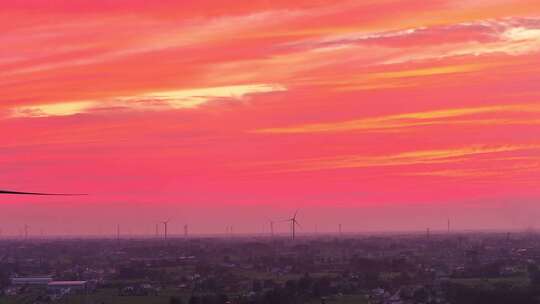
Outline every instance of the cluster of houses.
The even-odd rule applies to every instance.
[[[521,236],[511,240],[496,234],[482,235],[467,234],[432,237],[404,236],[350,237],[318,237],[299,239],[293,242],[285,238],[262,239],[247,238],[227,239],[151,240],[93,240],[42,242],[0,243],[0,297],[24,294],[37,290],[43,295],[53,298],[76,294],[92,293],[96,288],[118,290],[118,296],[154,296],[166,289],[182,294],[205,294],[215,292],[230,295],[245,295],[249,298],[258,298],[270,290],[289,289],[296,284],[302,284],[301,279],[305,274],[312,274],[311,279],[328,278],[328,284],[317,288],[326,291],[322,296],[342,294],[368,296],[371,303],[390,304],[427,303],[444,303],[445,284],[436,283],[475,278],[510,278],[527,276],[528,266],[540,264],[539,238]],[[23,276],[37,273],[51,273],[44,276]]]

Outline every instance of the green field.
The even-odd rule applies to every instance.
[[[243,277],[247,279],[254,279],[263,280],[270,279],[277,283],[284,283],[289,280],[298,280],[305,276],[303,274],[290,274],[278,275],[266,272],[262,272],[243,270],[235,270],[233,273],[238,276]],[[334,278],[337,276],[335,273],[325,272],[316,272],[308,274],[312,278],[320,278],[327,277]]]
[[[364,304],[368,303],[368,301],[366,297],[362,295],[344,295],[338,297],[338,296],[331,298],[327,299],[326,303],[329,304]],[[320,304],[320,300],[314,300],[308,303],[309,304]]]
[[[461,284],[469,287],[480,288],[491,288],[495,285],[502,284],[511,285],[517,287],[527,287],[530,283],[528,276],[516,276],[514,277],[488,278],[467,278],[451,279],[450,282],[457,284]]]
[[[118,296],[118,291],[115,289],[102,289],[87,296],[71,296],[53,303],[66,304],[150,304],[168,304],[171,296],[181,297],[185,304],[190,296],[187,294],[180,294],[171,290],[165,291],[156,296]],[[364,295],[343,295],[330,298],[325,302],[328,304],[363,304],[368,302]],[[0,304],[31,304],[35,296],[25,295],[27,296],[11,297],[0,297]],[[306,304],[320,304],[320,300],[314,300]]]
[[[181,297],[186,304],[188,296],[187,294],[182,295],[171,290],[164,290],[157,296],[119,296],[117,289],[101,289],[87,296],[79,295],[70,296],[53,303],[66,304],[130,304],[168,304],[171,296]],[[26,296],[8,297],[0,297],[0,304],[30,304],[35,296],[25,295]]]

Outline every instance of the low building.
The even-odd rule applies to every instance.
[[[85,293],[89,291],[88,281],[52,281],[48,283],[47,288],[50,293],[62,294],[67,293],[77,293],[75,294]]]
[[[11,282],[12,285],[19,286],[41,286],[45,287],[52,281],[52,277],[50,276],[37,276],[35,277],[14,277],[10,278]]]

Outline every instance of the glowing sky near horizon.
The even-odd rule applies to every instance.
[[[267,218],[282,219],[301,207],[300,218],[305,230],[333,231],[340,221],[346,230],[416,230],[444,228],[448,216],[461,229],[475,228],[521,229],[540,224],[540,186],[540,5],[537,0],[484,0],[234,1],[86,1],[35,0],[0,2],[0,188],[19,191],[90,193],[88,197],[0,197],[0,222],[6,234],[16,234],[25,222],[55,233],[108,233],[119,222],[133,233],[152,233],[155,222],[170,217],[173,231],[188,222],[195,232],[220,232],[233,222],[238,231],[252,232],[265,230]]]

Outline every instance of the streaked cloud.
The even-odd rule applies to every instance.
[[[330,157],[307,159],[298,159],[288,162],[278,162],[266,164],[278,169],[271,169],[270,172],[301,172],[327,170],[360,168],[381,167],[389,167],[419,165],[428,165],[454,163],[460,163],[472,160],[475,156],[492,155],[503,153],[522,151],[536,150],[540,149],[540,145],[536,144],[530,145],[501,145],[495,146],[475,145],[455,148],[432,150],[424,150],[410,151],[393,154],[383,155],[349,155]]]
[[[505,114],[512,113],[540,113],[540,105],[536,104],[520,104],[516,105],[496,105],[490,106],[448,109],[420,112],[399,114],[330,123],[322,123],[308,124],[286,127],[259,129],[252,132],[258,133],[271,133],[275,134],[296,133],[344,132],[345,131],[381,131],[391,129],[397,129],[424,126],[462,124],[467,124],[471,125],[480,124],[538,124],[540,118],[536,119],[511,119],[498,118],[494,119],[478,117],[465,120],[456,120],[455,117],[465,117],[475,115],[501,113]]]
[[[77,102],[67,102],[63,103],[47,104],[31,106],[24,106],[13,108],[11,116],[14,117],[37,117],[58,116],[62,116],[73,115],[85,112],[91,109],[96,106],[96,102],[86,101],[81,101]]]
[[[515,174],[520,174],[540,171],[540,162],[536,161],[519,164],[514,164],[510,163],[510,165],[499,162],[497,166],[490,169],[486,168],[466,169],[447,169],[439,170],[419,171],[415,171],[400,173],[405,176],[419,176],[430,177],[453,178],[487,178],[492,177],[507,178]]]
[[[11,117],[35,117],[58,116],[65,116],[85,113],[98,110],[115,109],[144,110],[157,110],[184,109],[195,108],[213,100],[220,99],[225,99],[240,100],[249,94],[266,93],[280,91],[285,91],[284,87],[279,85],[257,84],[251,85],[242,85],[221,87],[201,88],[182,90],[156,92],[143,94],[135,96],[122,97],[106,100],[71,102],[16,107],[12,111]]]

